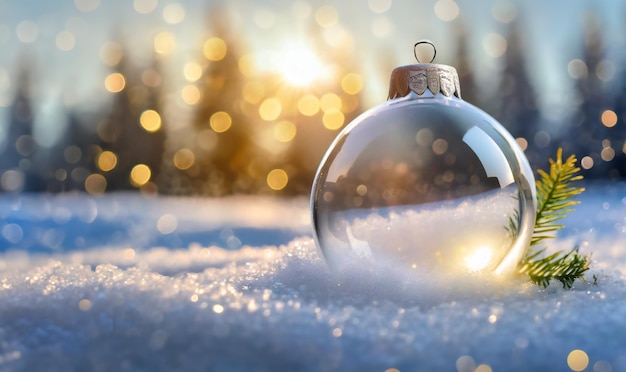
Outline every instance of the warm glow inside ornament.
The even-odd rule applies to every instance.
[[[390,265],[426,273],[462,274],[476,272],[503,274],[512,273],[527,251],[535,222],[536,202],[533,173],[523,152],[505,128],[489,115],[461,99],[458,75],[454,67],[422,62],[417,64],[398,67],[391,73],[389,101],[362,114],[340,132],[323,159],[314,181],[311,200],[313,219],[317,243],[330,266],[338,270],[354,265]],[[426,40],[415,44],[414,49],[421,44],[435,46]]]

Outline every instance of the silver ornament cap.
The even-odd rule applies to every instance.
[[[391,74],[388,99],[404,97],[411,92],[419,96],[437,96],[439,93],[446,97],[454,97],[461,98],[461,92],[458,74],[455,68],[449,65],[437,64],[431,64],[436,55],[435,46],[429,41],[419,41],[414,46],[414,54],[417,61],[421,62],[417,56],[417,46],[424,44],[432,46],[434,52],[430,63],[423,63],[401,66],[394,69]]]

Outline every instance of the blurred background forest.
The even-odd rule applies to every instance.
[[[412,47],[415,40],[430,39],[438,46],[437,62],[455,66],[460,73],[462,98],[480,107],[506,126],[525,150],[534,168],[543,167],[559,146],[579,157],[586,178],[618,179],[626,177],[626,22],[626,5],[616,1],[579,3],[499,0],[480,2],[444,0],[426,1],[377,0],[337,2],[305,1],[191,1],[135,0],[131,1],[67,0],[19,2],[0,0],[0,111],[0,189],[4,192],[61,192],[77,190],[95,194],[119,190],[137,190],[148,193],[218,196],[232,194],[308,195],[318,163],[337,132],[363,111],[386,100],[387,79],[395,66],[414,63]]]

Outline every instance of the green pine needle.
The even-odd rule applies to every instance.
[[[518,271],[522,274],[527,274],[532,282],[545,288],[550,284],[551,280],[558,280],[563,287],[568,289],[572,287],[576,279],[583,278],[584,273],[589,269],[590,259],[587,255],[581,256],[575,248],[566,253],[559,251],[543,258],[546,248],[537,249],[533,248],[544,241],[556,237],[555,232],[564,227],[557,222],[565,217],[579,201],[572,199],[577,195],[583,192],[585,188],[572,186],[573,182],[581,180],[580,168],[576,166],[577,158],[571,154],[563,163],[562,156],[562,149],[559,148],[556,155],[556,160],[550,159],[550,166],[549,173],[539,169],[540,178],[536,183],[538,207],[535,225],[528,252],[518,267]]]

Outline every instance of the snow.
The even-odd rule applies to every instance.
[[[626,190],[624,183],[590,184],[558,240],[550,243],[552,249],[569,249],[578,245],[583,253],[594,253],[588,282],[577,281],[573,290],[565,290],[556,285],[544,290],[517,278],[495,285],[485,280],[454,283],[456,290],[445,293],[429,291],[427,282],[384,272],[331,272],[318,254],[312,238],[307,199],[279,200],[254,197],[215,199],[150,197],[128,194],[111,194],[99,198],[76,194],[56,196],[32,195],[0,196],[0,370],[5,371],[135,371],[180,370],[191,371],[338,370],[383,371],[394,368],[404,371],[567,371],[571,370],[626,371],[626,318],[622,312],[626,304]]]
[[[535,212],[520,204],[518,188],[512,185],[502,189],[449,201],[369,209],[354,208],[343,211],[320,212],[318,222],[319,240],[326,248],[325,257],[332,267],[342,267],[344,261],[353,261],[355,255],[369,258],[378,265],[383,261],[395,262],[394,271],[405,268],[415,272],[429,272],[428,276],[435,274],[449,276],[461,272],[489,267],[493,270],[506,255],[521,256],[516,247],[526,247],[525,238],[517,244],[505,229],[516,212],[523,209],[532,218]]]

